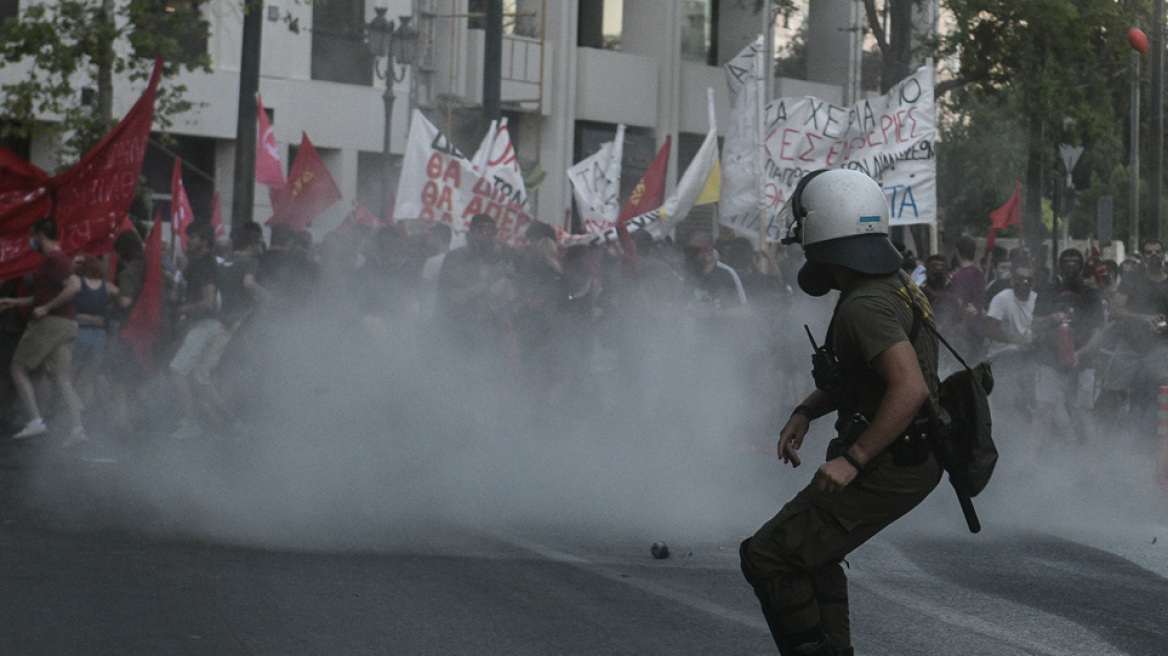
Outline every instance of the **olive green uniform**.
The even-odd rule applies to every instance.
[[[781,653],[790,653],[783,646],[800,644],[803,636],[822,627],[836,653],[851,653],[851,643],[846,579],[841,562],[846,555],[921,502],[939,482],[942,469],[919,434],[907,440],[902,439],[873,458],[848,486],[837,492],[825,492],[810,485],[802,490],[752,537],[742,543],[742,571],[755,590]],[[829,337],[831,346],[837,356],[849,398],[837,399],[839,436],[829,451],[838,454],[858,437],[864,426],[850,420],[858,413],[870,420],[875,414],[886,386],[869,364],[879,355],[899,342],[911,341],[935,407],[937,390],[938,339],[922,322],[933,322],[931,308],[915,284],[900,272],[889,275],[859,279],[839,300]],[[915,314],[909,301],[914,300],[921,313]]]

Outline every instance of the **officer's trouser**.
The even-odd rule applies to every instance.
[[[754,588],[777,644],[783,649],[783,640],[822,628],[834,648],[845,649],[851,646],[846,576],[841,565],[843,558],[878,532],[919,504],[939,482],[942,469],[931,454],[923,464],[897,467],[891,454],[886,451],[877,457],[842,491],[832,493],[821,491],[810,485],[802,490],[753,536],[742,544],[741,552],[743,573]]]

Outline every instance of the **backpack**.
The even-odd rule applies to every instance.
[[[972,368],[930,322],[924,321],[920,308],[914,303],[914,336],[918,324],[923,323],[955,357],[963,368],[947,377],[940,384],[938,391],[938,403],[949,417],[947,422],[938,413],[931,400],[926,401],[925,408],[931,423],[930,433],[935,454],[947,473],[958,498],[969,529],[973,533],[979,532],[981,527],[971,500],[987,486],[999,456],[992,437],[992,417],[988,397],[994,386],[991,364],[984,361]]]

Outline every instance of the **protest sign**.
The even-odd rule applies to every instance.
[[[891,225],[936,224],[935,118],[932,69],[924,67],[894,86],[887,94],[864,100],[849,107],[837,106],[812,97],[777,99],[766,106],[762,122],[763,158],[761,176],[763,209],[768,219],[768,240],[778,241],[782,236],[774,219],[803,176],[818,169],[841,168],[864,172],[882,185],[889,202]],[[758,232],[757,215],[722,213],[722,224],[748,234]]]
[[[572,186],[578,212],[585,232],[598,233],[615,226],[621,207],[619,201],[624,139],[626,126],[620,123],[614,141],[603,143],[597,151],[569,168],[567,173]]]
[[[471,217],[476,214],[487,214],[495,219],[500,239],[513,243],[521,240],[524,230],[533,220],[513,198],[476,173],[473,164],[418,110],[414,110],[394,210],[394,220],[415,219],[448,223],[458,233],[465,232]]]
[[[526,185],[510,135],[507,118],[503,117],[499,123],[493,121],[489,130],[472,160],[476,173],[494,185],[497,191],[522,207],[526,206],[527,196]]]
[[[162,59],[158,58],[155,64],[148,86],[119,124],[76,164],[64,173],[53,178],[6,150],[0,158],[0,280],[35,272],[43,257],[29,247],[29,230],[38,218],[51,217],[56,221],[61,235],[61,246],[70,255],[83,252],[97,257],[110,250],[117,231],[133,199],[141,171],[153,118],[155,96],[162,70]]]

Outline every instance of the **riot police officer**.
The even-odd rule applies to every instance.
[[[807,260],[797,278],[802,291],[818,297],[835,288],[840,294],[824,345],[815,359],[816,388],[793,412],[778,436],[779,460],[798,467],[801,447],[811,421],[835,411],[838,436],[829,444],[827,461],[816,472],[812,481],[740,547],[741,565],[745,578],[752,585],[781,655],[852,655],[846,576],[840,563],[846,555],[922,501],[939,482],[942,469],[928,445],[927,410],[936,406],[938,342],[928,301],[900,267],[902,258],[888,238],[889,206],[881,186],[862,172],[823,169],[802,178],[788,205],[789,216],[788,243],[801,243]]]

